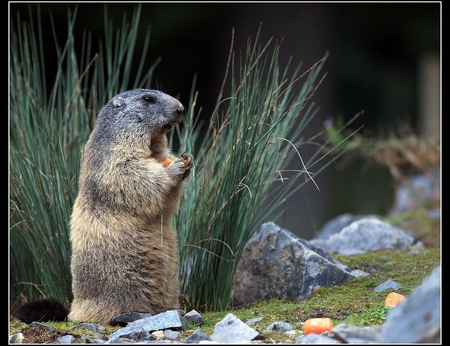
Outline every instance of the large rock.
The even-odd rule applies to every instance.
[[[119,329],[110,335],[108,343],[121,343],[121,338],[143,341],[146,340],[152,340],[153,338],[150,333],[156,331],[168,329],[186,330],[186,323],[184,317],[181,316],[180,310],[169,310],[153,316],[141,318],[127,324],[127,326]]]
[[[325,332],[320,335],[316,334],[308,334],[295,339],[295,344],[306,344],[304,343],[317,344],[342,343],[349,344],[353,343],[360,344],[372,343],[383,344],[441,344],[441,267],[437,266],[431,275],[426,278],[421,285],[414,290],[407,299],[401,302],[395,307],[390,310],[384,323],[380,325],[369,327],[358,327],[345,324],[339,324],[332,329],[331,333]]]
[[[365,218],[360,220],[356,221],[345,227],[339,232],[331,235],[326,239],[314,239],[309,242],[315,246],[329,253],[336,253],[346,255],[362,254],[371,251],[375,251],[383,249],[398,249],[403,251],[412,245],[416,241],[413,235],[398,228],[393,226],[386,222],[375,218]]]
[[[129,323],[128,322],[127,327],[140,327],[149,332],[167,329],[175,329],[186,330],[186,323],[185,319],[181,315],[180,310],[169,310],[150,317],[146,317]]]
[[[412,292],[407,299],[401,302],[393,309],[388,314],[385,322],[382,327],[380,342],[389,344],[396,343],[441,343],[441,267],[437,266],[431,275],[426,278],[423,283]]]
[[[284,298],[294,301],[298,301],[311,296],[317,287],[329,287],[335,285],[341,285],[349,279],[354,277],[351,273],[350,269],[320,249],[316,248],[307,241],[297,237],[289,231],[281,228],[272,222],[263,224],[246,245],[236,270],[234,290],[232,295],[234,305],[237,306],[255,301],[273,298]]]

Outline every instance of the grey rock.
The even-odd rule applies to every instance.
[[[293,327],[288,323],[277,321],[275,321],[266,328],[267,330],[271,330],[288,331],[293,330]]]
[[[335,339],[329,337],[328,334],[317,334],[313,333],[295,338],[294,344],[337,344],[341,343],[341,342]]]
[[[382,220],[382,218],[376,215],[356,215],[345,213],[334,218],[326,222],[322,227],[314,238],[315,239],[326,239],[333,234],[338,233],[344,228],[349,225],[353,222],[363,219],[369,219],[373,218],[377,219]]]
[[[245,325],[246,324],[249,326],[255,324],[259,322],[263,319],[263,317],[260,317],[256,318],[252,318],[245,321]]]
[[[402,251],[406,249],[413,244],[415,240],[412,235],[384,221],[372,218],[355,221],[337,233],[332,235],[326,239],[314,239],[309,242],[315,246],[320,248],[329,253],[336,253],[346,255],[362,254],[371,251],[376,251],[382,249],[398,249]]]
[[[379,285],[372,290],[375,292],[379,292],[387,290],[397,290],[401,288],[402,288],[402,286],[396,282],[390,279],[388,280],[382,284]]]
[[[106,341],[102,339],[98,338],[93,338],[95,339],[91,339],[90,342],[93,343],[106,343]]]
[[[379,341],[379,337],[381,326],[365,327],[358,327],[345,324],[340,324],[332,328],[331,335],[332,338],[345,343],[353,343],[357,344],[364,343],[375,343]]]
[[[22,333],[16,333],[9,336],[9,343],[19,343],[19,344],[23,343],[23,341],[24,337]]]
[[[401,302],[387,314],[386,320],[382,326],[380,342],[385,343],[441,343],[441,329],[440,325],[441,317],[441,267],[437,266],[431,275],[426,278],[421,285],[416,288],[405,300]]]
[[[123,328],[119,329],[110,335],[109,338],[108,343],[113,343],[117,342],[120,338],[124,338],[129,339],[140,341],[140,340],[144,340],[153,339],[153,338],[150,334],[150,332],[146,330],[141,326],[128,326]]]
[[[153,315],[151,313],[131,312],[126,312],[128,313],[123,313],[119,315],[114,317],[112,320],[112,324],[115,325],[126,325],[126,324],[143,318],[150,317]]]
[[[212,341],[216,341],[222,343],[238,343],[250,341],[259,335],[259,332],[248,326],[233,314],[229,313],[224,318],[215,325],[214,333],[210,336]]]
[[[58,343],[63,344],[69,344],[74,342],[75,341],[75,337],[72,335],[65,335],[58,338]]]
[[[28,326],[32,327],[39,326],[44,328],[50,331],[50,332],[54,332],[56,329],[53,327],[43,323],[39,322],[33,322]]]
[[[362,270],[356,269],[354,270],[352,270],[351,273],[354,277],[362,277],[369,276],[370,274]]]
[[[175,329],[186,330],[186,322],[184,318],[180,314],[179,310],[168,310],[168,311],[149,317],[137,320],[128,324],[125,328],[130,327],[138,326],[145,330],[150,332],[159,330],[170,329]]]
[[[123,344],[136,343],[136,341],[131,339],[123,338],[118,338],[114,339],[110,339],[104,344]],[[143,343],[145,342],[139,341],[139,343]]]
[[[205,333],[200,329],[197,329],[187,338],[184,341],[184,343],[198,343],[201,341],[212,341],[212,339]]]
[[[265,299],[276,298],[284,298],[293,301],[297,301],[310,297],[318,287],[328,287],[341,284],[354,277],[350,272],[350,269],[322,250],[314,246],[309,242],[296,236],[290,232],[281,228],[272,222],[267,222],[254,234],[245,247],[235,273],[235,283],[232,294],[233,299],[236,306]]]
[[[340,343],[353,344],[378,343],[381,326],[367,327],[358,327],[345,324],[340,324],[332,328],[331,332],[327,331],[319,335],[313,333],[302,336],[295,339],[295,344],[302,344],[306,343],[319,344]]]
[[[164,331],[164,338],[170,340],[178,340],[180,336],[180,333],[178,331],[174,331],[169,329],[165,330]]]
[[[92,331],[92,332],[103,331],[106,329],[101,325],[97,323],[80,323],[69,328],[69,330],[74,329],[84,329]]]
[[[192,325],[199,326],[203,325],[204,321],[202,315],[195,310],[191,310],[191,311],[185,314],[184,316],[186,323],[186,325]]]

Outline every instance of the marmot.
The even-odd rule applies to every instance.
[[[160,91],[145,89],[135,89],[118,94],[103,107],[99,114],[82,156],[78,195],[74,204],[70,222],[70,237],[72,249],[71,264],[73,299],[68,320],[110,324],[113,317],[125,312],[146,312],[154,314],[179,307],[178,255],[179,249],[177,234],[172,228],[172,215],[178,203],[183,184],[193,165],[192,154],[184,153],[177,158],[168,151],[166,133],[176,124],[180,122],[184,108],[178,100]]]

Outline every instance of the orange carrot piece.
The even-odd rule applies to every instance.
[[[164,161],[163,165],[164,163],[164,166],[169,166],[172,162],[172,160],[168,158]]]
[[[306,320],[304,323],[303,330],[305,335],[310,333],[321,334],[326,331],[331,331],[333,327],[333,324],[331,318],[313,318]]]
[[[186,165],[188,164],[188,159],[186,157],[188,156],[183,154],[180,156],[180,160],[181,158]]]
[[[400,302],[406,299],[406,297],[400,294],[394,292],[390,292],[387,296],[385,302],[385,306],[388,307],[394,307]]]

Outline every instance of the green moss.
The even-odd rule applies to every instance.
[[[258,317],[263,317],[262,321],[252,327],[261,331],[276,320],[290,323],[295,329],[302,330],[304,321],[309,318],[318,317],[331,317],[334,325],[342,323],[358,326],[370,326],[382,324],[389,308],[384,307],[386,296],[390,291],[376,292],[372,289],[390,279],[398,283],[403,287],[395,292],[407,296],[429,276],[435,267],[440,265],[440,248],[401,251],[393,250],[383,250],[354,256],[332,255],[338,260],[352,269],[360,269],[370,274],[369,276],[352,279],[340,286],[317,289],[312,296],[302,301],[292,302],[281,299],[273,299],[269,301],[260,302],[238,309],[228,310],[244,321],[249,318]],[[215,324],[224,317],[225,313],[204,312],[205,325],[201,328],[209,335],[213,332]]]

